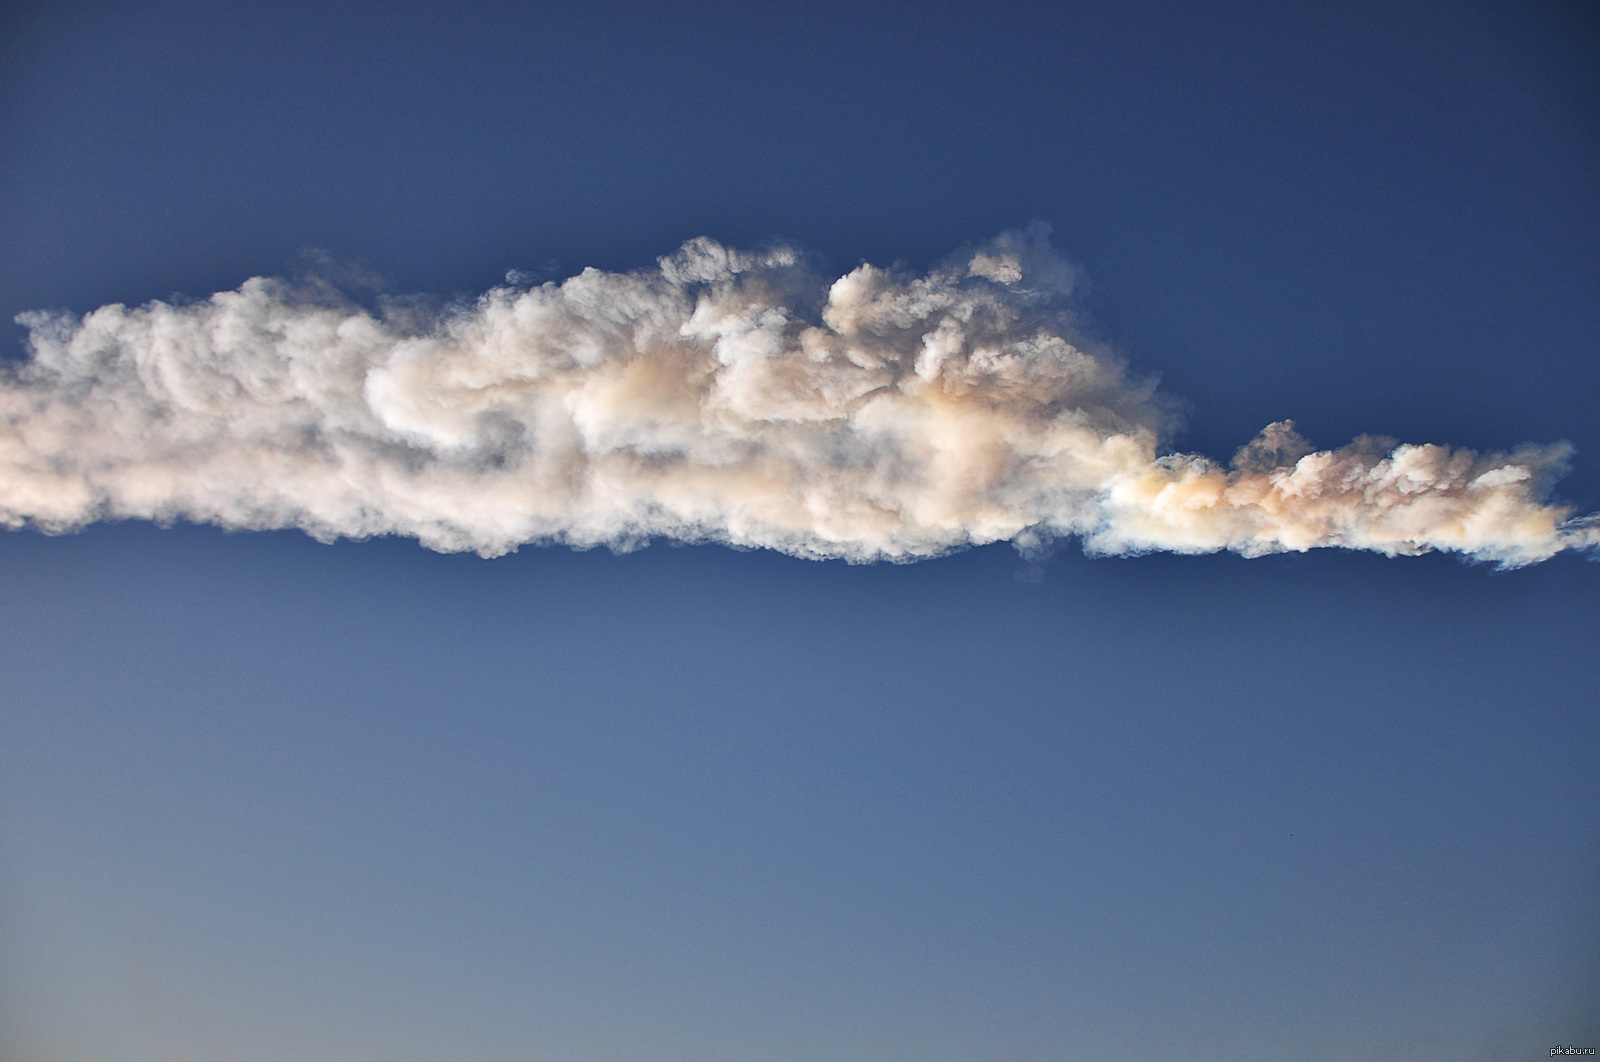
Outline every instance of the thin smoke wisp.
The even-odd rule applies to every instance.
[[[1395,555],[1445,550],[1511,567],[1600,544],[1600,525],[1549,500],[1569,448],[1529,444],[1498,454],[1362,438],[1338,450],[1314,450],[1286,421],[1271,425],[1227,462],[1161,449],[1170,421],[1152,382],[1138,378],[1075,323],[1072,270],[1038,230],[1008,233],[921,276],[866,266],[829,280],[785,247],[747,254],[698,238],[650,269],[620,274],[589,269],[560,283],[494,288],[471,305],[426,313],[398,300],[369,311],[316,287],[258,278],[194,304],[109,305],[86,315],[25,313],[30,358],[0,374],[0,523],[57,532],[111,519],[187,520],[243,529],[299,528],[319,538],[408,535],[435,549],[500,554],[531,542],[625,548],[659,538],[770,548],[803,557],[902,561],[1004,540],[1026,549],[1074,535],[1094,554],[1233,551],[1247,555],[1338,546]]]

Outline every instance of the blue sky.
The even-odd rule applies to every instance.
[[[1177,1058],[1534,1058],[1559,1042],[1600,1047],[1600,861],[1593,654],[1600,569],[1571,551],[1522,570],[1354,551],[1087,559],[1071,542],[1038,559],[999,543],[909,565],[804,561],[770,551],[659,543],[632,553],[533,546],[490,560],[390,537],[322,544],[300,533],[124,522],[0,535],[0,1011],[18,1060],[1097,1059],[1135,1049]],[[383,291],[470,300],[517,269],[531,282],[645,268],[697,235],[746,249],[789,240],[834,278],[867,261],[916,273],[1037,218],[1088,279],[1075,327],[1160,383],[1184,416],[1165,444],[1225,459],[1269,423],[1291,417],[1322,448],[1368,433],[1488,451],[1567,440],[1576,448],[1555,495],[1581,514],[1600,510],[1600,138],[1595,18],[1552,4],[923,6],[280,6],[46,5],[12,10],[0,39],[0,308],[7,314],[210,296],[257,276],[335,275],[371,306]]]

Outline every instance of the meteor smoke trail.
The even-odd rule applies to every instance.
[[[907,560],[1006,539],[1024,548],[1075,535],[1094,553],[1234,551],[1248,555],[1335,545],[1401,555],[1444,549],[1513,567],[1600,543],[1600,525],[1546,500],[1568,448],[1527,445],[1505,455],[1360,439],[1337,451],[1315,451],[1285,422],[1271,425],[1226,466],[1201,456],[1158,452],[1167,417],[1151,382],[1137,379],[1075,326],[1070,297],[1075,274],[1038,232],[1012,233],[921,277],[863,266],[828,284],[787,248],[749,255],[697,238],[647,272],[586,271],[559,284],[491,289],[472,306],[428,315],[394,302],[375,314],[314,289],[258,278],[193,305],[107,306],[85,316],[25,313],[32,359],[0,375],[0,522],[58,532],[103,519],[189,520],[250,529],[298,527],[321,539],[399,533],[436,549],[501,554],[526,543],[633,546],[655,537],[771,548],[804,557]]]

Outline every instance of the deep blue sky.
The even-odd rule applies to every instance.
[[[1173,1058],[1530,1058],[1600,1040],[1600,731],[1594,673],[1600,567],[1570,556],[1506,575],[1436,557],[1057,558],[1031,567],[1004,546],[912,566],[851,567],[694,546],[615,555],[534,549],[494,561],[432,554],[399,540],[322,546],[302,536],[120,525],[63,537],[0,535],[0,1023],[19,1062],[151,1059],[1099,1059],[1131,1050]],[[864,259],[924,266],[961,245],[1039,218],[1094,281],[1087,305],[1103,335],[1191,407],[1181,446],[1225,456],[1267,422],[1289,416],[1325,446],[1364,432],[1490,448],[1568,438],[1578,451],[1560,493],[1587,512],[1600,506],[1600,34],[1592,6],[1541,4],[1121,4],[1059,6],[457,5],[18,5],[0,28],[0,312],[138,302],[308,269],[308,248],[382,276],[391,292],[473,293],[518,270],[639,267],[701,233],[738,245],[782,236],[844,271]]]

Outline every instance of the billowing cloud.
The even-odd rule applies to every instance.
[[[771,548],[804,557],[903,561],[999,540],[1029,548],[1070,535],[1098,553],[1235,551],[1246,555],[1334,546],[1405,555],[1443,549],[1513,567],[1600,543],[1600,526],[1547,500],[1567,448],[1528,445],[1500,455],[1363,438],[1336,451],[1316,451],[1285,422],[1271,425],[1226,465],[1194,454],[1162,454],[1168,419],[1156,390],[1074,325],[1072,269],[1033,231],[1007,234],[922,276],[864,266],[830,282],[788,248],[745,254],[699,238],[644,272],[586,271],[559,284],[493,289],[469,306],[428,313],[397,301],[370,312],[317,288],[260,278],[193,304],[109,305],[84,316],[26,313],[31,359],[0,375],[0,522],[58,532],[103,519],[192,520],[236,528],[298,527],[319,538],[405,534],[435,549],[500,554],[526,543],[629,546],[657,537]]]

